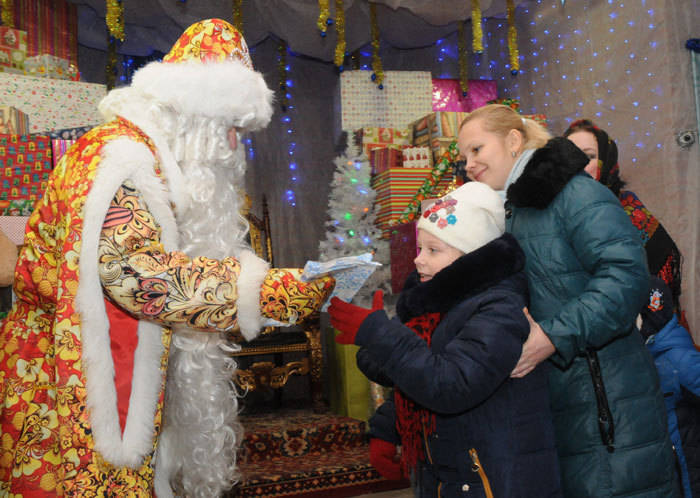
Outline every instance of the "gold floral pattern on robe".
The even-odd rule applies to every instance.
[[[229,331],[237,328],[237,281],[240,274],[240,263],[231,257],[218,260],[202,257],[190,258],[182,252],[166,252],[160,242],[160,229],[131,183],[126,181],[118,191],[108,211],[101,234],[99,246],[99,269],[101,282],[108,296],[121,307],[134,316],[168,325],[183,324],[200,330]]]

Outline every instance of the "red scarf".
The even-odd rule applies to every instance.
[[[401,438],[402,448],[402,463],[407,474],[415,467],[419,459],[423,460],[423,435],[427,436],[433,433],[435,429],[435,414],[417,404],[403,394],[399,389],[395,389],[396,427]],[[404,324],[411,329],[430,346],[433,332],[441,320],[441,313],[428,313],[411,319]]]

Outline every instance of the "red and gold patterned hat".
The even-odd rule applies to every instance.
[[[239,31],[229,23],[220,19],[208,19],[193,24],[183,33],[167,55],[163,58],[163,62],[180,62],[192,60],[198,60],[202,62],[219,62],[229,59],[239,59],[252,70],[253,66],[246,43]]]
[[[241,33],[229,23],[220,19],[207,19],[195,23],[187,28],[161,62],[153,62],[138,70],[134,75],[131,86],[154,100],[172,106],[177,113],[224,119],[233,126],[248,130],[260,129],[268,124],[273,112],[272,105],[273,93],[267,86],[262,75],[254,70],[248,48]]]

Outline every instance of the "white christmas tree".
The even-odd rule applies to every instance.
[[[371,276],[353,299],[354,304],[367,307],[371,305],[371,299],[375,290],[382,289],[386,297],[391,294],[389,258],[389,245],[387,240],[381,238],[381,232],[375,225],[374,201],[376,194],[370,184],[371,167],[367,158],[354,143],[350,143],[344,154],[335,159],[336,170],[333,179],[329,196],[326,239],[321,241],[319,247],[320,260],[327,260],[348,256],[354,256],[369,252],[373,252],[373,260],[382,264]]]

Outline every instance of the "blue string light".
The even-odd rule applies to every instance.
[[[291,65],[286,62],[286,57],[295,55],[285,44],[284,51],[278,52],[278,60],[283,74],[280,74],[280,91],[284,93],[284,100],[285,104],[282,108],[282,112],[281,121],[288,137],[287,152],[290,186],[285,192],[285,198],[288,204],[292,207],[296,207],[296,195],[295,190],[300,182],[299,167],[295,157],[296,148],[297,144],[294,138],[295,133],[294,128],[292,110],[296,109],[292,102],[292,95],[291,91],[295,86],[293,79],[291,77]]]

